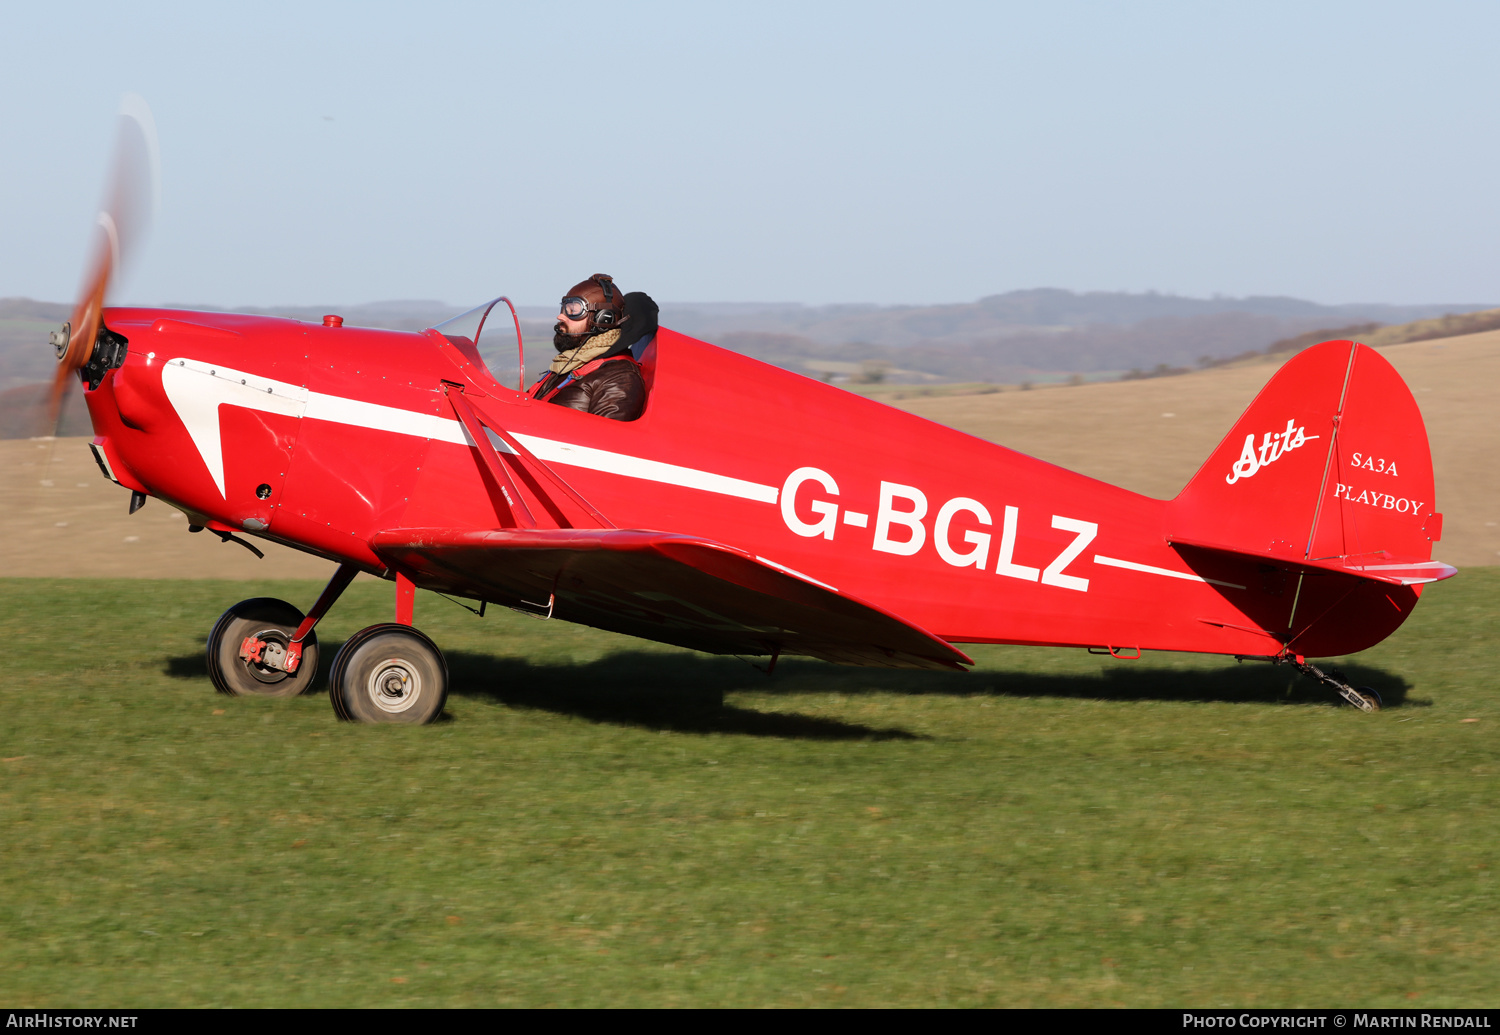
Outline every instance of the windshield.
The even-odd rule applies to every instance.
[[[433,329],[441,333],[472,358],[477,360],[498,375],[516,371],[520,390],[524,391],[524,355],[519,320],[508,297],[500,296],[437,325]],[[514,327],[514,346],[504,330],[508,323]],[[508,322],[503,319],[508,314],[512,319]],[[503,302],[498,312],[491,314]]]

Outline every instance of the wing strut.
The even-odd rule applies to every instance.
[[[475,442],[483,461],[500,487],[514,515],[518,505],[527,523],[523,527],[536,528],[537,524],[509,476],[506,465],[484,434],[480,422],[495,432],[515,456],[531,490],[554,519],[555,528],[577,527],[567,520],[553,495],[542,484],[549,483],[554,492],[587,514],[596,529],[613,529],[617,527],[560,476],[538,458],[465,392],[463,386],[444,381],[444,390],[457,415]]]
[[[508,508],[513,524],[526,529],[536,529],[537,522],[518,491],[506,467],[488,441],[478,419],[460,387],[444,381],[444,390],[457,416],[473,440],[480,459],[493,478]]]

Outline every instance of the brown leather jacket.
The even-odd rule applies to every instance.
[[[558,390],[546,386],[538,395],[545,401],[616,420],[629,421],[637,419],[643,411],[647,395],[646,388],[637,363],[626,354],[599,361],[599,365]]]

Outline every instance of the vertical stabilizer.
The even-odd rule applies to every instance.
[[[1435,512],[1433,471],[1425,426],[1412,394],[1393,367],[1374,349],[1349,341],[1330,341],[1307,349],[1285,364],[1264,388],[1169,509],[1169,539],[1277,560],[1378,573],[1382,562],[1409,567],[1431,558],[1431,543],[1441,536],[1441,516]]]

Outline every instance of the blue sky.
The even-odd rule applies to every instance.
[[[6,4],[0,70],[0,294],[67,300],[76,291],[122,93],[133,90],[150,101],[162,144],[162,210],[116,301],[253,305],[435,298],[458,304],[504,292],[527,304],[546,304],[593,271],[665,300],[942,303],[1025,287],[1301,296],[1324,302],[1477,302],[1500,298],[1500,203],[1497,199],[1500,5],[1489,3],[1023,3],[210,4],[188,4]]]

